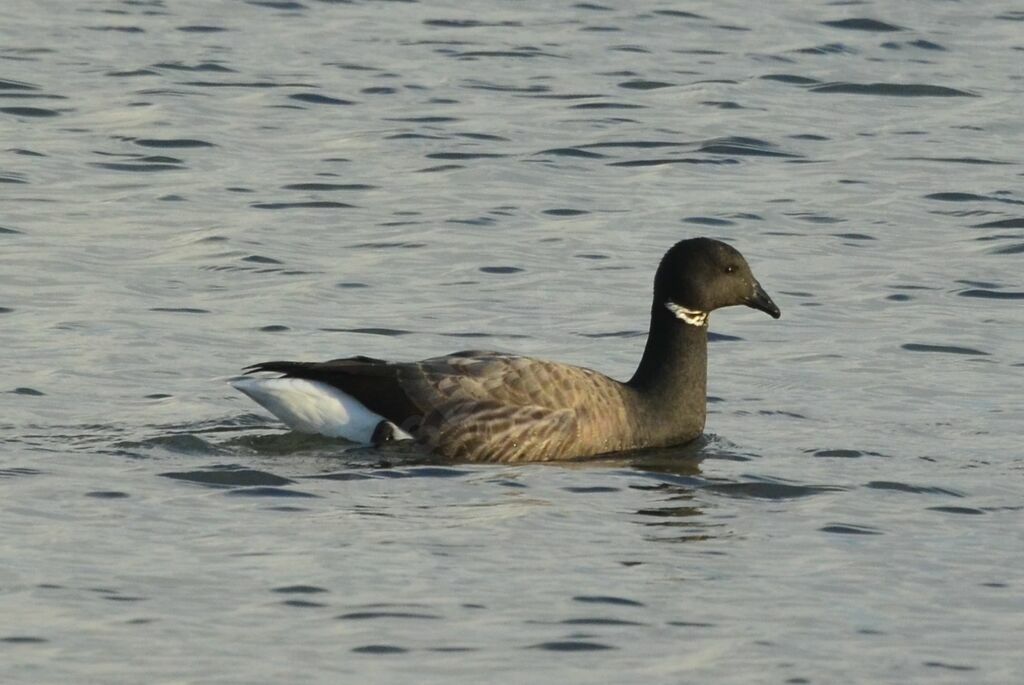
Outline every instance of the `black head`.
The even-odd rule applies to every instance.
[[[655,307],[667,307],[686,321],[687,313],[698,317],[698,321],[706,321],[706,314],[718,308],[742,304],[765,312],[776,319],[781,316],[781,312],[754,277],[744,257],[734,248],[722,242],[707,238],[696,238],[679,242],[669,249],[661,261],[655,277]]]

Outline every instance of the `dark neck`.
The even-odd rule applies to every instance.
[[[703,428],[706,404],[707,348],[707,327],[688,324],[678,319],[660,301],[656,300],[652,306],[650,330],[643,356],[634,375],[627,384],[637,392],[646,406],[646,417],[662,431],[690,431],[699,421],[698,432]]]

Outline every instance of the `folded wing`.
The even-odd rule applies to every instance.
[[[388,362],[367,357],[355,357],[316,363],[272,361],[250,367],[247,371],[268,371],[329,384],[357,399],[371,411],[390,420],[433,451],[452,458],[495,461],[538,460],[564,454],[571,445],[574,452],[595,454],[617,448],[604,440],[600,425],[621,425],[623,414],[621,385],[590,369],[494,352],[470,351],[408,363]]]

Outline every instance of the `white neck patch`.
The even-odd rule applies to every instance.
[[[665,306],[678,319],[688,324],[696,326],[707,326],[708,312],[688,309],[670,301],[666,301]]]

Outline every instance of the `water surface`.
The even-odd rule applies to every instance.
[[[767,682],[1009,683],[1019,678],[1024,627],[1020,425],[1024,407],[1020,256],[1024,250],[1021,90],[1024,15],[1000,3],[634,3],[188,2],[90,0],[74,4],[17,2],[0,7],[0,343],[4,351],[0,430],[0,647],[4,682],[453,682],[528,681]],[[785,313],[778,323],[747,309],[714,314],[708,436],[697,445],[629,459],[570,465],[484,466],[430,464],[289,433],[224,382],[246,364],[273,358],[319,359],[359,353],[407,360],[464,348],[495,348],[554,358],[628,377],[643,346],[653,267],[670,243],[703,234],[736,244]]]

